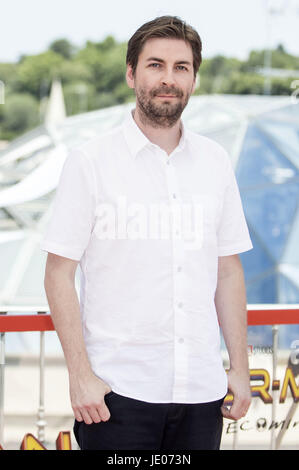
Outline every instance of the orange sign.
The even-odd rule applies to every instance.
[[[265,369],[250,369],[250,377],[251,381],[262,381],[262,383],[258,385],[251,385],[252,397],[260,397],[265,404],[271,404],[273,400],[270,392],[281,389],[279,401],[280,403],[284,403],[286,398],[288,389],[290,389],[294,402],[297,402],[299,399],[299,387],[296,383],[294,374],[291,368],[287,366],[284,378],[282,382],[282,386],[280,388],[280,380],[273,380],[271,384],[270,376],[269,372]],[[233,394],[228,394],[225,399],[225,403],[232,403],[233,399]]]

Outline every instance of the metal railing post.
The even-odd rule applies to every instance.
[[[0,443],[3,447],[4,443],[4,385],[5,363],[5,333],[1,331],[0,336]]]
[[[45,414],[44,398],[45,394],[44,379],[45,355],[45,332],[41,330],[40,335],[40,345],[39,368],[39,404],[38,413],[37,428],[38,438],[41,443],[45,443],[45,425],[46,427]]]
[[[278,334],[279,326],[277,325],[272,325],[272,344],[273,348],[272,365],[272,378],[273,382],[276,381],[277,377],[277,365],[278,343]],[[271,441],[271,450],[275,450],[276,448],[276,444],[275,425],[274,425],[276,417],[276,411],[278,396],[278,392],[276,389],[275,391],[273,391],[272,414],[272,418]]]

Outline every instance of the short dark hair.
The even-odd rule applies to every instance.
[[[142,25],[129,40],[128,45],[126,59],[127,64],[131,65],[134,75],[135,73],[139,56],[146,41],[152,38],[168,38],[181,39],[189,43],[192,49],[193,57],[193,63],[194,75],[195,77],[202,61],[202,44],[200,36],[195,29],[179,18],[175,16],[161,16]]]

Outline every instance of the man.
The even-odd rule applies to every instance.
[[[180,118],[195,88],[197,72],[201,62],[201,41],[197,32],[176,17],[164,16],[149,22],[137,30],[128,43],[126,79],[129,87],[135,89],[136,106],[122,125],[73,149],[65,162],[57,190],[53,214],[41,247],[48,252],[45,280],[45,287],[52,317],[63,348],[69,373],[71,402],[75,418],[74,432],[81,449],[129,449],[174,450],[219,449],[224,416],[236,420],[245,415],[250,403],[246,332],[246,297],[242,267],[238,255],[252,247],[233,170],[227,152],[214,141],[186,130]],[[230,357],[230,370],[226,373],[221,362],[219,321]],[[74,279],[78,262],[81,269],[80,303],[76,293]],[[228,388],[235,397],[230,410],[222,405]]]

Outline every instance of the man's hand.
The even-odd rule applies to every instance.
[[[84,421],[87,424],[98,423],[101,421],[108,421],[110,417],[110,413],[107,407],[103,396],[112,390],[111,387],[92,373],[91,373],[86,377],[82,378],[74,377],[70,377],[70,394],[72,409],[73,409],[76,420],[80,422]]]
[[[223,416],[228,419],[237,420],[245,416],[247,412],[251,402],[251,394],[250,383],[248,374],[244,374],[238,373],[233,370],[229,370],[227,374],[228,376],[228,389],[234,395],[233,403],[230,409],[223,405],[221,409]]]

